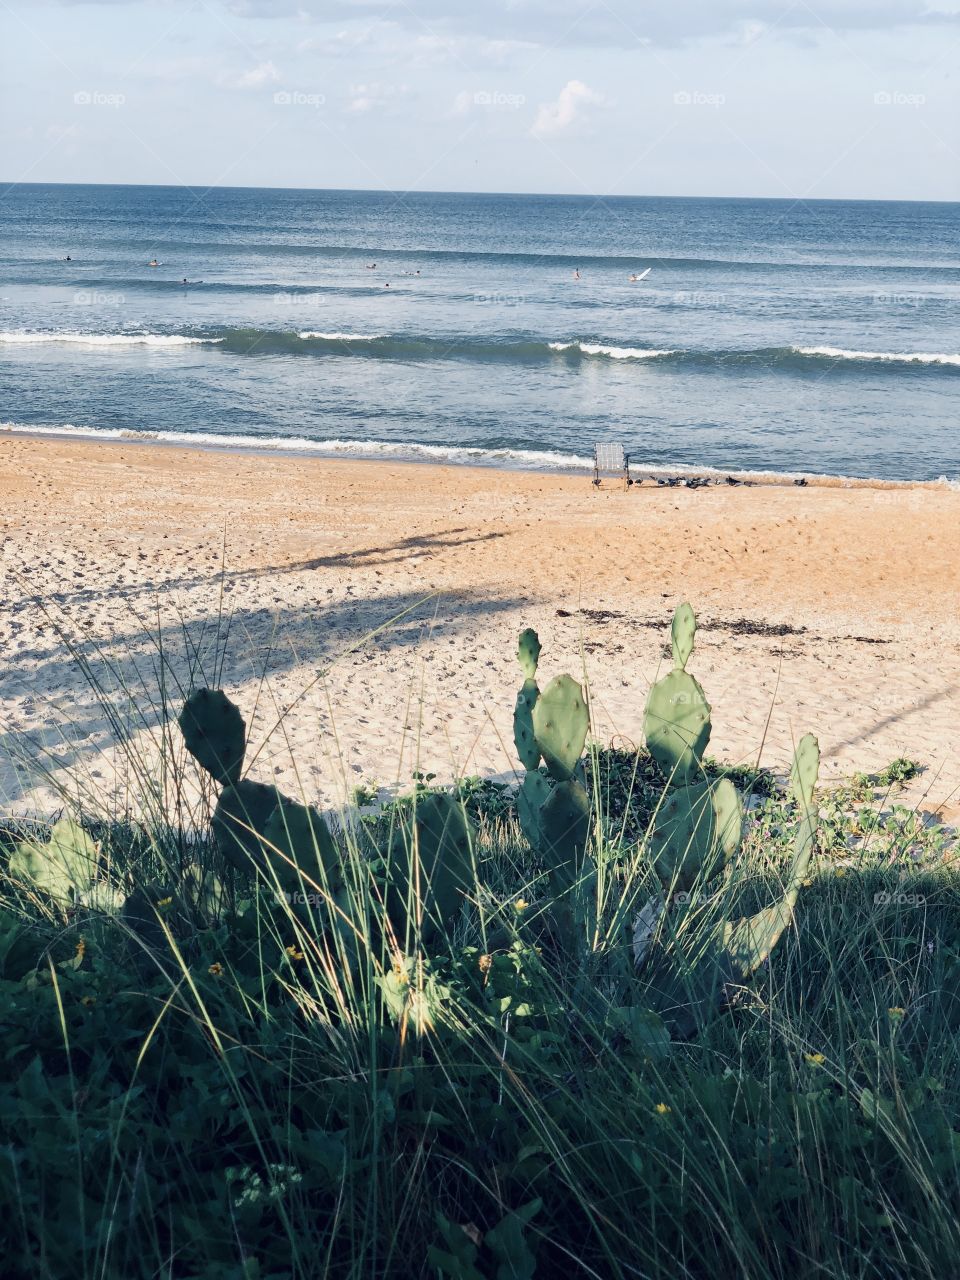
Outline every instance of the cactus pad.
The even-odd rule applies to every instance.
[[[703,690],[696,680],[683,670],[673,670],[651,688],[646,705],[644,730],[647,746],[669,783],[677,785],[688,781],[699,773],[702,757],[711,735],[710,707]]]
[[[531,628],[526,628],[519,635],[517,658],[521,666],[525,680],[534,680],[542,647],[536,631]]]
[[[568,675],[561,675],[552,680],[537,700],[532,713],[533,727],[536,741],[550,774],[560,782],[565,782],[572,777],[582,753],[589,725],[589,715],[580,685]]]
[[[554,785],[538,770],[532,770],[527,772],[517,794],[517,810],[519,823],[522,831],[532,848],[539,849],[542,842],[542,832],[540,814],[543,805],[551,793]]]
[[[239,782],[245,749],[245,723],[239,710],[221,690],[201,688],[192,692],[185,702],[179,717],[179,723],[187,748],[201,766],[218,782],[225,787]]]
[[[526,770],[536,770],[540,764],[541,753],[535,737],[533,725],[533,710],[539,697],[539,688],[533,678],[526,678],[517,697],[514,715],[514,740],[521,763]]]
[[[678,606],[673,618],[671,628],[671,637],[672,657],[675,669],[683,670],[694,648],[696,627],[696,621],[693,609],[688,603],[683,603]]]
[[[264,842],[271,847],[266,849],[266,855],[281,885],[292,891],[303,891],[300,874],[304,874],[305,892],[311,892],[311,884],[324,889],[338,878],[338,856],[336,846],[324,819],[320,813],[294,801],[283,799],[274,808],[263,829]]]
[[[212,828],[219,849],[230,862],[239,869],[249,872],[252,865],[263,869],[267,865],[261,839],[272,812],[284,798],[274,786],[244,780],[223,789],[212,817]]]
[[[669,789],[665,794],[655,816],[650,838],[650,852],[654,867],[662,883],[672,890],[688,890],[697,879],[710,877],[718,871],[723,860],[735,852],[739,844],[742,821],[742,812],[738,795],[728,778],[715,783],[702,783]]]
[[[541,808],[542,851],[547,867],[552,891],[557,896],[571,889],[580,877],[590,832],[591,811],[589,798],[583,784],[574,778],[555,786]]]
[[[9,859],[8,872],[12,878],[33,883],[61,905],[67,905],[90,887],[96,875],[98,863],[98,849],[91,837],[78,823],[69,818],[63,818],[53,826],[47,843],[30,840],[19,843]]]
[[[808,809],[812,806],[814,790],[819,770],[820,752],[818,741],[814,735],[806,734],[797,745],[791,770],[790,783],[792,793],[804,809]]]

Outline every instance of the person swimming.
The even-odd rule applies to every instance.
[[[374,262],[370,264],[366,264],[366,269],[371,270],[375,269],[377,264]]]
[[[580,280],[581,276],[578,268],[573,271],[573,280]]]
[[[155,257],[154,259],[149,262],[147,266],[155,268],[161,265]]]
[[[69,262],[73,261],[71,257],[68,253],[64,259],[64,261]]]

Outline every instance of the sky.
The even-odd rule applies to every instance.
[[[0,4],[0,180],[408,190],[565,192],[577,194],[960,200],[960,0],[655,0],[131,0],[3,0]]]

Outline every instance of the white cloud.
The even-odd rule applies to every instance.
[[[584,108],[607,105],[607,99],[601,94],[591,89],[581,80],[570,80],[561,90],[556,102],[541,104],[531,132],[536,137],[544,137],[553,136],[566,131],[582,118]]]
[[[223,71],[217,77],[217,84],[221,87],[232,89],[256,89],[268,84],[277,82],[280,78],[278,70],[271,59],[243,72],[233,71]]]
[[[352,112],[363,113],[388,107],[409,93],[408,86],[377,82],[350,85],[350,100],[347,109]]]

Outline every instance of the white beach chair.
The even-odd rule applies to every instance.
[[[630,475],[630,457],[619,443],[599,443],[594,445],[594,485],[600,487],[602,480],[605,476],[623,479],[625,490],[634,483]]]

